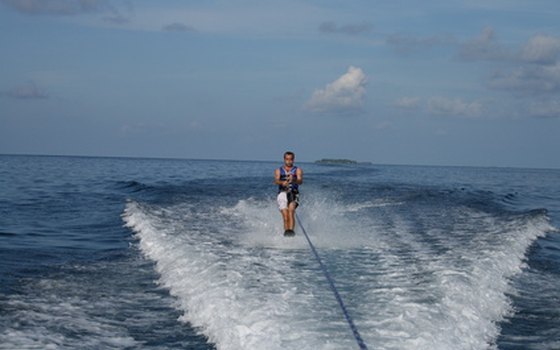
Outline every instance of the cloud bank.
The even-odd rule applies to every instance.
[[[486,27],[479,36],[463,43],[459,49],[458,57],[466,61],[486,61],[498,64],[486,79],[486,86],[491,89],[504,91],[511,94],[511,98],[520,103],[516,110],[512,110],[509,114],[522,115],[541,118],[560,117],[560,109],[557,97],[560,92],[560,37],[540,33],[534,35],[519,47],[507,47],[501,44],[496,38],[494,28]]]
[[[523,47],[519,55],[521,59],[526,62],[541,64],[552,64],[557,63],[560,53],[560,38],[548,35],[538,34],[529,39],[527,43]]]
[[[472,118],[481,116],[485,107],[481,101],[471,101],[469,102],[457,97],[454,98],[450,97],[435,96],[424,100],[419,97],[403,97],[396,100],[392,105],[394,107],[412,112],[424,112],[426,111],[431,114],[449,117],[461,117]]]
[[[316,112],[326,112],[343,114],[357,112],[361,110],[366,92],[367,77],[361,69],[350,65],[347,72],[333,82],[320,89],[316,90],[306,104],[306,109]]]
[[[432,113],[440,115],[455,116],[471,117],[475,117],[480,116],[482,109],[482,105],[479,101],[466,102],[459,98],[433,97],[428,102],[428,110]]]
[[[534,117],[539,118],[560,118],[560,99],[554,99],[556,100],[541,101],[537,101],[531,104],[528,109],[529,114]]]
[[[458,55],[461,59],[470,61],[491,60],[509,60],[513,57],[511,53],[497,41],[495,31],[492,27],[485,27],[478,36],[461,44]]]
[[[512,91],[523,95],[527,95],[531,96],[554,93],[560,92],[560,61],[552,65],[548,66],[528,65],[519,67],[510,71],[498,71],[493,74],[489,81],[489,86],[493,88]]]
[[[66,15],[73,15],[81,13],[88,13],[106,10],[109,5],[105,0],[0,0],[4,4],[14,9],[19,12],[27,14],[43,14]]]
[[[417,109],[420,105],[421,101],[419,97],[403,97],[396,100],[393,104],[393,106],[396,107],[403,109]]]
[[[45,99],[49,97],[49,96],[45,90],[40,88],[33,82],[28,82],[30,83],[23,84],[15,87],[6,92],[6,96],[17,99]]]
[[[129,18],[133,11],[133,6],[131,1],[121,1],[119,7],[109,0],[0,0],[0,3],[20,13],[30,15],[44,15],[67,16],[95,13],[102,13],[109,14],[102,19],[107,23],[116,24],[124,24],[129,22]],[[126,11],[127,15],[124,14]]]
[[[162,30],[164,31],[171,32],[193,32],[197,31],[191,26],[182,23],[176,22],[163,26]]]
[[[456,39],[452,36],[448,35],[438,35],[426,37],[422,37],[400,34],[392,34],[385,39],[385,43],[395,52],[401,54],[409,54],[426,50],[439,46],[451,45],[456,43]]]
[[[368,22],[364,22],[356,24],[349,24],[340,26],[333,21],[327,21],[321,23],[319,27],[319,32],[326,34],[334,34],[357,35],[371,32],[373,29],[373,25]]]

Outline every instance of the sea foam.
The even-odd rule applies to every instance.
[[[550,228],[545,215],[500,217],[468,208],[458,207],[447,210],[446,215],[453,215],[455,224],[441,229],[425,218],[434,227],[419,235],[412,221],[386,206],[377,216],[372,212],[350,217],[363,207],[374,211],[379,206],[347,206],[323,200],[310,200],[300,212],[303,222],[324,258],[364,339],[372,348],[393,349],[491,349],[499,333],[498,323],[512,311],[508,294],[512,291],[511,278],[522,271],[527,248]],[[164,208],[129,201],[123,214],[124,221],[137,235],[142,252],[155,262],[161,283],[177,300],[177,308],[183,311],[182,321],[191,323],[221,349],[331,349],[352,348],[356,345],[331,292],[300,234],[289,240],[281,236],[281,220],[276,208],[268,201],[246,199],[231,207],[223,206],[203,209],[187,203]]]

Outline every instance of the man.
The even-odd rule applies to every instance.
[[[288,151],[284,153],[284,165],[281,167],[276,169],[274,175],[275,181],[273,182],[279,186],[277,200],[279,209],[282,215],[284,223],[284,236],[294,236],[295,218],[295,210],[298,205],[299,195],[298,186],[303,183],[303,173],[301,169],[294,165],[295,156],[293,152]]]

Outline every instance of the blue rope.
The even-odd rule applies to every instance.
[[[334,281],[330,275],[326,267],[323,263],[318,254],[308,235],[299,218],[296,213],[296,218],[297,222],[302,230],[309,245],[323,272],[334,294],[337,301],[354,336],[361,350],[368,349],[366,345],[360,335],[357,328],[349,314],[343,301],[334,283]]]

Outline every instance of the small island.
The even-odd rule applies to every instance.
[[[353,160],[345,159],[333,159],[323,158],[323,159],[315,161],[316,164],[358,164],[358,162]]]

